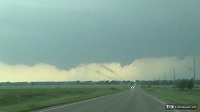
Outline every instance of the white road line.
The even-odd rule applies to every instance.
[[[167,104],[154,96],[150,94],[147,94],[145,91],[145,95],[146,94],[150,97],[162,104],[164,105]],[[179,112],[181,111],[175,110],[172,111]]]

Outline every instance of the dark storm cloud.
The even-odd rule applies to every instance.
[[[61,68],[68,68],[73,67],[81,63],[102,62],[120,62],[123,64],[127,64],[138,58],[151,57],[176,56],[181,57],[192,55],[199,55],[200,53],[199,35],[200,23],[200,5],[200,0],[158,0],[160,1],[152,0],[124,0],[126,1],[118,0],[60,0],[59,1],[53,0],[52,1],[46,0],[28,0],[30,1],[22,0],[17,1],[5,0],[0,0],[0,46],[0,60],[12,64],[20,64],[20,63],[32,65],[39,63],[49,63]]]

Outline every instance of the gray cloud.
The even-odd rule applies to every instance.
[[[56,66],[61,69],[69,69],[78,65],[81,63],[106,63],[119,62],[123,65],[127,65],[133,60],[140,58],[157,57],[157,58],[167,56],[171,57],[176,56],[180,58],[191,55],[200,55],[199,33],[200,25],[200,5],[200,0],[186,0],[182,1],[178,0],[158,0],[160,1],[153,0],[149,1],[143,0],[127,0],[123,1],[119,0],[61,0],[58,1],[54,0],[51,1],[47,0],[21,0],[17,1],[7,0],[0,0],[0,46],[0,60],[9,64],[23,64],[31,66],[41,63],[45,63]]]

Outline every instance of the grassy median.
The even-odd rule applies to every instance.
[[[200,106],[200,91],[199,89],[193,90],[179,90],[177,87],[174,91],[174,87],[173,89],[172,86],[144,86],[141,88],[151,94],[156,96],[162,100],[167,103],[182,104],[198,104],[196,105]],[[198,111],[199,112],[200,112],[199,108]]]
[[[119,92],[128,89],[128,87],[127,86],[111,85],[106,86],[106,85],[101,86],[99,85],[91,85],[87,86],[86,85],[82,86],[30,86],[10,87],[0,87],[0,112],[27,112],[29,111],[47,107],[57,105],[70,103],[79,101],[96,97],[105,95]]]

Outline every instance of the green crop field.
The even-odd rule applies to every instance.
[[[179,90],[177,87],[174,91],[174,87],[173,89],[172,86],[148,86],[150,87],[145,86],[147,87],[143,87],[141,88],[151,94],[156,96],[162,100],[167,103],[182,104],[198,104],[196,105],[200,106],[200,91],[199,89],[193,90]],[[197,111],[200,112],[200,110]]]
[[[103,85],[104,86],[96,85],[92,85],[88,86],[84,85],[85,86],[28,86],[8,87],[0,87],[0,112],[27,112],[29,111],[43,108],[56,105],[65,104],[79,101],[96,97],[105,95],[119,92],[128,89],[128,86],[110,85],[107,86]]]

